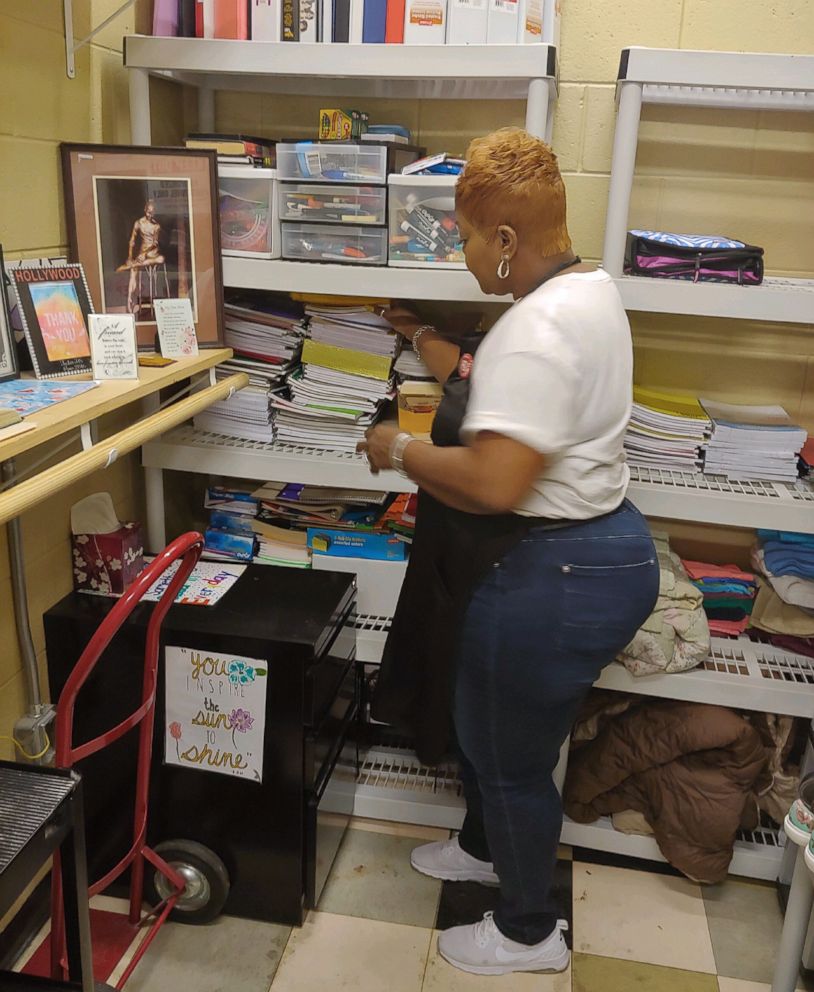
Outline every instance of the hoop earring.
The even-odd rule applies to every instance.
[[[504,280],[510,275],[510,267],[508,257],[503,256],[497,269],[497,275],[499,279]]]

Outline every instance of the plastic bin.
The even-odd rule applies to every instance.
[[[283,223],[282,228],[282,258],[303,261],[385,265],[387,260],[387,227],[365,227],[361,225],[340,225]]]
[[[411,176],[395,175],[389,177],[389,265],[398,267],[459,268],[466,267],[455,215],[455,194],[456,176]]]
[[[278,183],[279,215],[284,220],[330,223],[386,225],[386,187],[323,185],[308,183]]]
[[[361,141],[357,143],[347,142],[325,142],[303,141],[294,143],[281,143],[277,145],[277,170],[279,179],[337,183],[386,185],[388,174],[400,172],[403,167],[423,156],[424,149],[417,146],[383,142]]]
[[[219,203],[222,253],[226,255],[255,258],[280,258],[280,230],[279,226],[276,170],[241,166],[220,166],[218,172]]]

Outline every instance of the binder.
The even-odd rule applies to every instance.
[[[364,43],[385,43],[387,12],[387,0],[363,0],[363,35],[362,39]]]
[[[333,10],[332,41],[335,43],[349,43],[350,21],[350,0],[333,0]]]
[[[519,0],[488,0],[488,15],[487,44],[514,44],[518,41],[519,23]]]
[[[280,38],[280,17],[278,5],[278,0],[251,0],[250,34],[251,40],[274,42],[278,42]]]
[[[300,34],[299,39],[300,43],[316,43],[319,39],[320,22],[319,11],[320,0],[299,0],[299,28]]]
[[[484,44],[487,40],[488,10],[488,0],[449,0],[448,20],[446,38],[447,44]]]
[[[335,9],[334,0],[321,0],[320,21],[320,33],[319,40],[324,43],[331,43],[335,40],[334,36]]]
[[[248,27],[248,0],[214,0],[214,38],[245,40],[249,38]]]
[[[350,21],[349,42],[352,44],[361,44],[363,41],[364,17],[364,0],[350,0]]]
[[[180,0],[179,7],[178,35],[184,37],[196,37],[196,11],[197,5],[196,0]]]
[[[178,32],[179,6],[177,0],[154,0],[153,15],[153,36],[177,36]]]
[[[214,4],[215,0],[196,0],[196,37],[203,38],[214,38]]]
[[[385,42],[391,44],[403,44],[404,35],[405,0],[387,0],[386,26],[385,33]]]

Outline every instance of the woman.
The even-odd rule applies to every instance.
[[[412,852],[413,867],[436,878],[499,883],[500,907],[477,924],[449,929],[439,937],[439,953],[454,966],[479,974],[566,969],[570,958],[549,892],[562,820],[561,802],[551,776],[581,703],[601,671],[632,638],[655,604],[659,582],[655,551],[643,518],[624,498],[629,477],[622,442],[631,407],[632,349],[629,325],[616,288],[607,274],[584,265],[572,250],[566,224],[564,186],[552,151],[521,129],[505,129],[472,143],[457,189],[456,208],[467,265],[486,294],[511,294],[516,302],[483,338],[474,357],[474,341],[459,349],[400,309],[391,318],[446,387],[429,445],[384,424],[371,429],[362,447],[374,472],[393,466],[419,484],[419,509],[413,553],[383,661],[374,711],[377,718],[413,729],[423,761],[436,761],[446,749],[451,711],[468,809],[461,835],[450,841],[424,845]]]

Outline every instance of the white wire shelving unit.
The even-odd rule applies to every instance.
[[[126,39],[124,60],[129,71],[133,141],[150,142],[149,76],[153,74],[197,87],[200,129],[214,129],[214,90],[470,99],[524,97],[528,129],[543,137],[551,136],[551,103],[556,96],[556,50],[551,46],[316,46],[305,54],[300,46],[132,36]],[[803,323],[814,323],[814,281],[773,279],[756,288],[625,278],[622,262],[642,102],[814,110],[814,57],[749,55],[630,48],[623,52],[617,93],[619,102],[604,257],[605,268],[615,277],[627,309]],[[148,526],[153,546],[165,543],[163,471],[183,471],[259,480],[275,479],[342,487],[413,491],[414,484],[391,471],[372,477],[364,461],[355,455],[230,438],[184,426],[144,446]],[[619,663],[608,667],[599,682],[600,688],[812,718],[814,714],[814,660],[739,638],[715,640],[706,664],[688,673],[633,678]],[[677,471],[634,470],[628,496],[649,517],[745,528],[770,527],[814,533],[814,488],[808,484],[738,483]],[[226,257],[223,281],[231,287],[471,302],[502,301],[483,296],[468,272],[341,266]],[[373,746],[364,755],[356,793],[356,814],[452,828],[460,826],[464,808],[455,768],[428,769],[407,749]],[[379,663],[404,569],[360,560],[355,565],[361,608],[355,620],[358,659],[369,666]],[[606,819],[587,826],[566,821],[562,839],[566,844],[663,861],[654,839],[620,834]],[[782,835],[764,828],[738,839],[731,872],[762,879],[775,879],[782,854]]]
[[[624,304],[630,310],[809,324],[814,323],[814,280],[767,278],[761,286],[743,286],[628,276],[623,275],[625,243],[643,104],[662,104],[698,107],[767,110],[790,110],[814,112],[814,55],[791,55],[678,50],[631,47],[622,51],[617,83],[617,109],[603,255],[603,267],[616,279]]]

